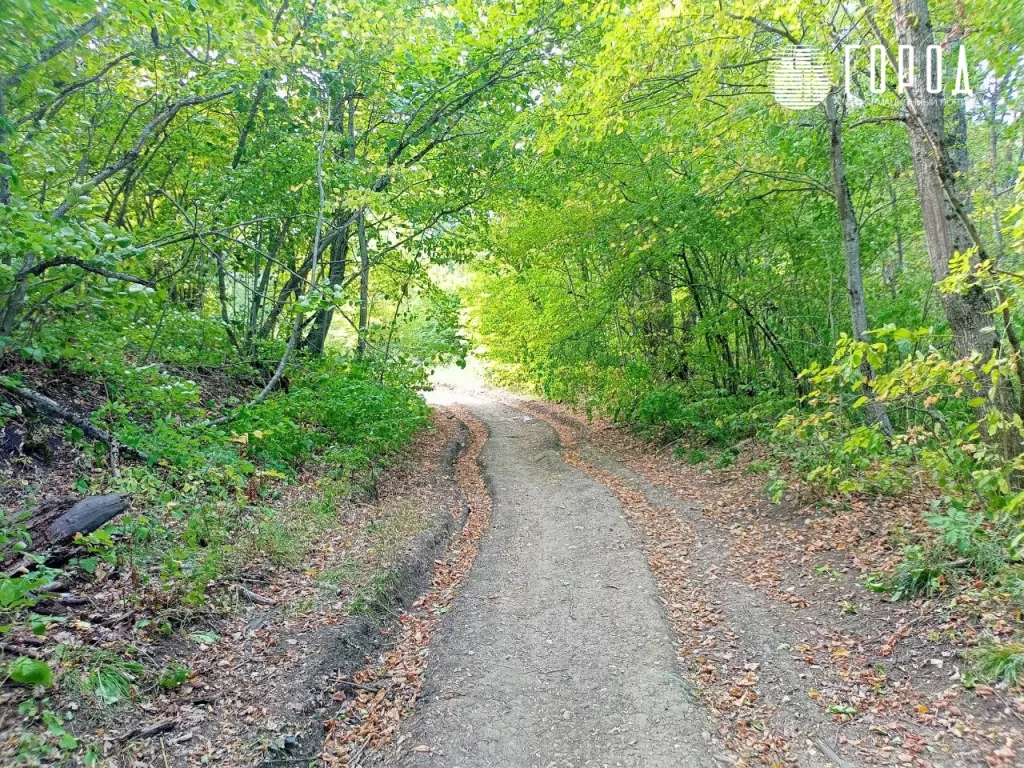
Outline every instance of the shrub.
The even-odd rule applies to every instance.
[[[953,570],[944,549],[935,547],[925,549],[918,544],[906,548],[903,561],[898,564],[888,586],[895,600],[905,599],[921,596],[930,597],[939,594],[950,584],[953,578]]]

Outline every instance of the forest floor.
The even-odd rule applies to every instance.
[[[105,578],[68,584],[62,598],[65,613],[56,629],[39,639],[20,632],[21,651],[66,668],[60,684],[43,699],[33,698],[31,688],[17,687],[0,693],[0,765],[89,765],[139,768],[155,766],[354,765],[365,750],[388,741],[422,687],[427,643],[475,555],[474,543],[486,522],[487,500],[476,459],[486,435],[475,420],[456,409],[438,408],[432,415],[432,424],[381,474],[372,497],[341,498],[324,510],[317,468],[312,466],[287,486],[274,504],[279,524],[308,530],[301,561],[285,568],[261,551],[231,576],[232,607],[193,606],[190,618],[177,617],[178,629],[164,632],[137,607],[123,611],[130,575],[119,568]],[[56,756],[34,732],[43,707],[49,714],[42,719],[71,733],[80,745]],[[142,669],[182,670],[185,682],[165,688],[140,674]],[[97,701],[96,692],[127,678],[129,687],[116,703]]]

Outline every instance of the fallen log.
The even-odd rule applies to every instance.
[[[26,529],[31,539],[31,552],[70,544],[78,533],[87,534],[98,529],[107,522],[127,509],[130,499],[128,495],[109,494],[82,498],[64,495],[42,500],[26,522]],[[5,565],[14,557],[14,553],[4,553],[3,560]],[[14,566],[14,570],[24,566],[25,557]]]
[[[76,503],[72,507],[55,518],[48,528],[46,535],[49,544],[59,544],[72,540],[77,533],[87,534],[94,531],[127,508],[130,498],[126,495],[108,494],[107,495],[86,497]]]
[[[130,446],[120,445],[114,436],[93,424],[87,417],[76,413],[61,405],[47,396],[29,388],[18,386],[0,376],[0,386],[27,403],[36,410],[54,419],[68,423],[80,428],[86,437],[103,443],[108,446],[122,449],[135,455],[139,458],[145,460],[145,455]]]

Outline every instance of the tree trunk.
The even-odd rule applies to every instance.
[[[348,227],[346,226],[339,237],[333,241],[330,247],[330,258],[328,268],[328,282],[330,287],[334,289],[343,284],[346,272],[349,241]],[[318,309],[311,330],[308,335],[305,343],[306,351],[315,356],[323,355],[326,339],[333,319],[334,307],[330,306]],[[342,216],[336,217],[336,221],[349,219],[349,212],[343,212]]]
[[[365,210],[359,213],[357,221],[357,233],[360,261],[360,295],[357,352],[358,356],[363,356],[366,351],[367,341],[366,337],[367,333],[369,306],[369,276],[370,268],[365,227]]]
[[[926,72],[926,51],[934,42],[927,0],[894,0],[896,34],[900,44],[912,46],[915,70],[918,74],[914,86],[907,88],[909,118],[907,125],[929,260],[934,283],[939,283],[949,275],[951,261],[956,253],[966,253],[980,244],[958,192],[945,131],[944,95],[926,93],[922,73]],[[1000,350],[1000,340],[990,316],[994,306],[989,295],[980,285],[974,285],[964,293],[940,291],[939,298],[949,325],[957,355],[964,358],[977,354],[983,363]],[[996,408],[1007,418],[1012,418],[1015,411],[1013,392],[1006,377],[1002,377],[993,398],[977,412],[980,420],[990,408]],[[1006,433],[999,437],[1004,456],[1016,455],[1021,441],[1016,436]],[[987,394],[991,387],[991,377],[977,366],[979,390]],[[975,258],[987,258],[982,253]]]
[[[0,165],[10,165],[10,158],[7,152],[9,138],[8,129],[8,123],[6,115],[6,106],[5,83],[0,82]],[[8,172],[0,172],[0,206],[7,206],[10,202],[10,184]]]
[[[76,534],[89,534],[127,509],[131,497],[124,495],[110,494],[79,499],[73,496],[56,496],[45,499],[39,503],[25,523],[26,529],[31,538],[29,551],[35,555],[51,548],[58,548],[48,552],[43,562],[54,564],[67,561],[73,553],[73,542]],[[8,575],[32,568],[38,559],[15,551],[7,550],[0,553],[0,562]]]
[[[27,295],[28,279],[35,262],[35,255],[30,251],[25,256],[15,276],[14,284],[6,302],[3,316],[0,322],[0,334],[7,336],[13,331],[23,308]]]
[[[830,176],[840,223],[847,276],[847,290],[849,298],[852,334],[855,339],[861,342],[868,342],[868,329],[861,264],[860,234],[848,182],[842,144],[842,105],[837,105],[834,92],[827,96],[823,106],[829,133]],[[861,371],[865,381],[862,393],[869,399],[866,405],[867,424],[878,425],[884,434],[891,436],[893,431],[885,406],[875,398],[871,383],[875,376],[873,369],[865,356],[861,365]]]

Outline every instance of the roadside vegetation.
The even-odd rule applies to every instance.
[[[431,424],[421,391],[433,366],[464,359],[457,297],[437,286],[429,273],[463,259],[469,244],[459,229],[503,162],[491,136],[514,107],[544,35],[528,37],[529,20],[511,16],[492,39],[476,37],[458,15],[424,18],[416,5],[354,3],[91,3],[24,1],[0,8],[0,496],[5,515],[0,526],[0,763],[101,765],[153,725],[132,720],[167,692],[191,690],[215,670],[200,675],[194,659],[216,653],[221,630],[253,607],[274,607],[288,578],[316,582],[338,615],[376,618],[391,598],[393,569],[407,542],[427,525],[421,508],[373,516],[358,505],[374,500],[382,471],[407,459],[407,445]],[[105,512],[102,520],[83,519],[79,501]],[[279,610],[303,613],[312,597],[302,596]]]

